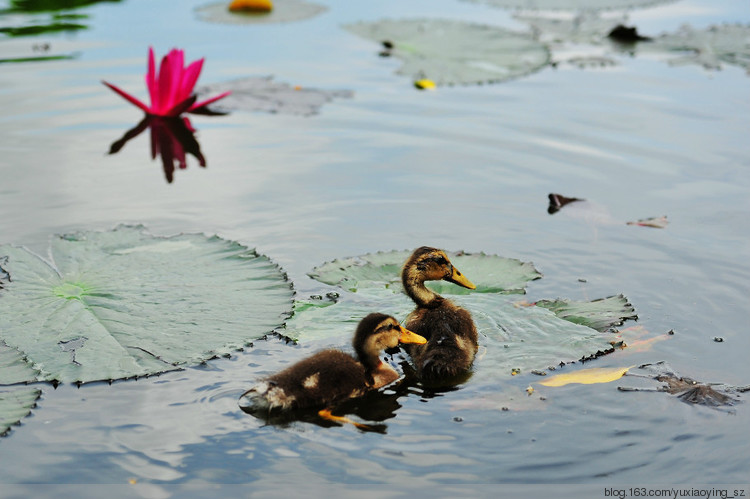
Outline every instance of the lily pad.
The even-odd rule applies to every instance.
[[[535,302],[537,306],[549,309],[559,317],[572,322],[590,327],[599,331],[606,331],[615,326],[622,325],[625,320],[637,320],[634,308],[622,294],[591,301],[574,301],[562,299],[552,300],[542,300]]]
[[[477,286],[477,290],[468,290],[457,285],[441,281],[431,281],[426,283],[428,287],[441,294],[498,293],[525,293],[525,286],[527,282],[541,278],[542,274],[530,263],[514,259],[480,253],[447,252],[451,262]],[[411,254],[411,251],[390,251],[370,254],[362,256],[331,261],[313,269],[308,275],[316,280],[354,292],[367,288],[384,288],[396,293],[402,293],[401,270],[404,263]]]
[[[559,10],[573,11],[594,10],[606,10],[639,8],[672,2],[675,0],[464,0],[476,3],[481,3],[497,7],[509,9]]]
[[[36,381],[40,373],[31,367],[26,361],[23,355],[15,349],[9,347],[4,343],[0,341],[0,385],[9,385]]]
[[[171,237],[157,237],[146,233],[143,227],[121,226],[109,232],[82,232],[54,237],[51,243],[50,260],[46,261],[24,248],[6,245],[0,247],[0,255],[6,256],[1,268],[9,276],[0,292],[0,339],[20,353],[25,362],[40,372],[40,379],[47,380],[86,382],[154,374],[201,362],[218,355],[227,354],[282,325],[291,310],[293,291],[283,272],[269,259],[238,243],[199,234],[183,234]]]
[[[721,69],[723,63],[738,66],[750,72],[750,26],[736,25],[722,25],[699,29],[684,25],[674,33],[665,34],[654,39],[652,43],[645,46],[650,50],[664,51],[681,55],[668,61],[674,65],[696,64],[708,69]]]
[[[0,436],[5,436],[9,431],[11,426],[18,424],[21,420],[29,414],[41,395],[41,390],[29,387],[23,387],[10,390],[0,390]]]
[[[300,0],[274,0],[272,12],[233,12],[228,9],[229,2],[225,1],[208,4],[197,8],[196,12],[200,20],[209,22],[229,24],[260,24],[294,22],[311,18],[326,11],[327,7],[317,4]]]
[[[324,90],[299,86],[293,86],[287,83],[274,82],[272,76],[244,78],[197,88],[197,92],[199,96],[216,94],[231,91],[231,94],[216,103],[209,106],[212,112],[227,113],[239,110],[244,111],[259,111],[273,113],[299,115],[312,115],[317,113],[322,105],[336,98],[352,98],[353,92],[349,90]]]
[[[532,35],[512,31],[498,27],[459,21],[434,19],[413,19],[409,20],[386,20],[370,23],[361,22],[344,26],[350,32],[385,45],[388,49],[387,54],[398,58],[404,62],[396,73],[408,76],[414,80],[429,79],[438,85],[475,84],[506,81],[533,73],[547,65],[550,57],[547,47],[534,39]]]
[[[483,343],[487,348],[486,354],[478,358],[474,376],[480,379],[489,379],[529,373],[533,370],[544,370],[551,366],[574,361],[587,357],[600,355],[612,351],[612,337],[589,327],[564,320],[543,307],[518,307],[506,297],[486,294],[461,296],[456,302],[471,312],[480,334],[480,347]]]

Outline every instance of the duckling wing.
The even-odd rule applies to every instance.
[[[338,401],[363,394],[367,389],[364,367],[350,355],[337,350],[325,350],[305,359],[262,381],[246,393],[245,397],[249,399],[254,408],[272,410],[277,409],[281,410],[300,409],[319,406],[327,406]]]

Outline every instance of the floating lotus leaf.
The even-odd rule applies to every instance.
[[[25,360],[23,355],[15,349],[9,347],[0,341],[0,385],[8,385],[36,381],[39,375],[38,371],[32,368]]]
[[[566,363],[612,351],[611,341],[613,337],[591,328],[562,319],[547,309],[540,307],[519,307],[503,295],[475,294],[458,297],[456,302],[471,312],[480,334],[480,345],[486,345],[486,353],[478,358],[479,367],[475,370],[475,377],[483,379],[511,376],[513,372],[522,374],[537,370],[543,370],[562,362]]]
[[[526,282],[541,278],[542,274],[537,271],[531,263],[495,255],[458,253],[447,252],[451,262],[477,286],[477,290],[468,290],[457,285],[441,281],[433,281],[426,283],[430,288],[441,294],[498,293],[524,293]],[[410,255],[411,251],[391,251],[369,254],[358,257],[340,259],[329,262],[313,269],[308,275],[316,280],[354,292],[367,288],[385,288],[397,293],[402,293],[401,278],[401,270],[404,263]]]
[[[327,7],[317,4],[300,0],[274,0],[272,12],[245,12],[229,11],[228,7],[230,2],[218,2],[199,7],[195,10],[200,20],[209,22],[231,24],[259,24],[293,22],[308,19],[326,11]]]
[[[82,232],[52,238],[49,262],[23,248],[0,245],[0,255],[6,255],[1,268],[10,277],[0,290],[0,340],[20,353],[25,361],[40,372],[40,379],[85,382],[153,374],[200,362],[232,351],[280,326],[291,311],[293,291],[282,271],[267,258],[235,242],[197,234],[184,234],[166,238],[148,235],[142,227],[122,226],[108,232]]]
[[[17,424],[26,416],[31,412],[42,392],[35,388],[23,387],[7,390],[0,390],[0,436],[5,436],[9,431],[10,427]]]
[[[553,300],[541,300],[535,303],[539,307],[547,308],[563,319],[590,327],[599,331],[605,331],[615,326],[621,325],[624,320],[637,319],[634,308],[622,294],[592,301],[573,301],[561,299]]]
[[[645,50],[667,51],[671,53],[679,53],[684,54],[671,60],[669,62],[676,65],[687,64],[697,64],[709,69],[721,69],[723,63],[738,66],[750,72],[750,26],[734,25],[722,25],[701,29],[696,29],[689,26],[683,26],[676,32],[672,34],[666,34],[654,39],[652,43],[642,45]]]
[[[309,301],[295,302],[294,313],[285,326],[284,335],[298,341],[312,341],[331,338],[341,338],[342,345],[349,344],[359,322],[370,313],[378,311],[393,315],[398,318],[404,317],[410,309],[410,301],[407,297],[385,292],[387,293],[368,293],[366,298],[346,296],[340,302],[316,305],[312,305]]]
[[[400,59],[404,62],[397,72],[411,77],[414,81],[427,78],[439,85],[474,84],[505,81],[532,73],[547,65],[549,61],[549,50],[530,35],[491,26],[458,21],[433,19],[415,19],[411,20],[384,20],[372,23],[360,23],[344,26],[348,31],[379,43],[389,42],[388,54]]]
[[[322,105],[336,98],[351,98],[354,92],[348,90],[323,90],[289,85],[272,81],[272,76],[244,78],[197,88],[197,92],[199,96],[216,94],[231,91],[230,95],[218,102],[209,106],[211,110],[221,113],[226,113],[238,110],[245,111],[262,111],[272,113],[300,115],[312,115],[317,113]]]
[[[464,0],[476,3],[482,3],[496,7],[511,9],[552,10],[582,11],[599,10],[630,9],[644,7],[673,2],[675,0]]]

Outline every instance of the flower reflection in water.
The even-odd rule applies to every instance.
[[[148,128],[151,133],[151,152],[152,158],[161,157],[164,172],[167,182],[172,183],[175,168],[186,169],[187,165],[186,159],[188,154],[192,154],[198,161],[201,167],[206,167],[206,161],[200,150],[200,146],[194,135],[195,131],[187,117],[163,117],[151,115],[147,115],[135,127],[129,130],[118,140],[110,146],[109,154],[114,154],[120,151],[128,141],[136,137]]]

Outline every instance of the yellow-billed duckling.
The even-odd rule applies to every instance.
[[[469,289],[476,289],[475,285],[453,266],[444,251],[429,247],[421,247],[414,251],[404,265],[402,272],[402,281],[405,292],[413,299],[417,306],[409,315],[405,322],[405,327],[428,340],[426,344],[405,346],[413,360],[419,375],[423,380],[432,383],[447,381],[468,371],[472,364],[478,348],[476,327],[469,312],[429,289],[423,283],[429,280],[445,280]]]
[[[321,407],[329,407],[344,400],[358,397],[370,390],[377,389],[399,379],[399,374],[379,357],[383,350],[396,347],[400,343],[426,343],[426,339],[403,328],[395,318],[381,313],[371,313],[358,324],[352,343],[357,357],[335,349],[321,351],[263,380],[242,395],[241,399],[251,403],[242,409],[248,412],[283,411]],[[328,410],[318,412],[323,418],[334,419]]]

